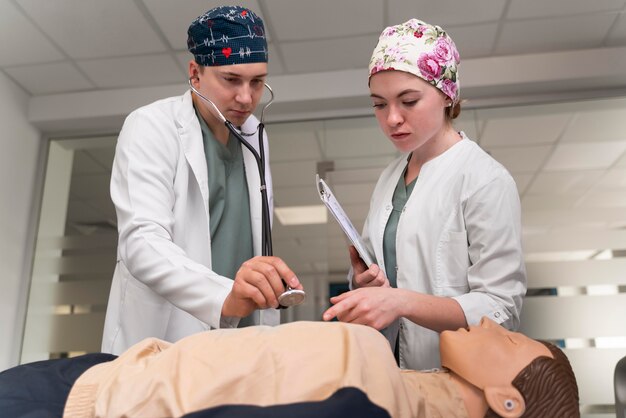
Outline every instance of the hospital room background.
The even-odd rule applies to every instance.
[[[520,329],[529,336],[558,342],[570,358],[578,380],[583,417],[614,417],[613,373],[616,362],[626,355],[626,0],[474,0],[468,3],[451,0],[255,0],[238,2],[260,13],[266,24],[270,46],[269,79],[277,98],[266,114],[275,197],[273,238],[274,254],[286,260],[308,290],[305,304],[282,311],[284,321],[319,320],[330,295],[343,291],[348,263],[347,240],[318,198],[315,185],[316,172],[326,179],[358,229],[363,225],[374,183],[383,168],[397,153],[377,128],[367,91],[367,62],[381,28],[415,16],[447,28],[461,53],[462,114],[456,125],[513,173],[521,199],[524,245],[529,280]],[[25,362],[98,352],[109,288],[116,257],[116,219],[108,188],[116,138],[124,118],[132,109],[160,98],[180,94],[187,88],[185,30],[191,20],[219,2],[202,0],[6,0],[0,2],[0,232],[0,370]]]

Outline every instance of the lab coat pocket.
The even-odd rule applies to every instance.
[[[140,337],[142,339],[151,336],[157,336],[162,338],[167,328],[171,305],[164,299],[147,286],[132,276],[128,270],[124,266],[123,270],[126,277],[127,282],[121,316],[124,327],[134,338]]]
[[[443,233],[437,249],[437,286],[441,289],[448,289],[453,288],[464,291],[468,288],[467,271],[470,265],[468,247],[467,233],[464,229],[463,231],[447,231]]]

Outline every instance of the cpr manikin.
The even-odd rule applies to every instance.
[[[295,322],[274,327],[258,326],[243,329],[213,330],[190,336],[173,344],[154,339],[148,339],[132,347],[117,359],[91,367],[73,385],[65,409],[66,418],[76,408],[83,411],[85,402],[94,406],[92,416],[125,416],[130,410],[143,416],[176,416],[225,404],[272,405],[324,400],[340,389],[347,387],[360,389],[375,404],[385,409],[393,417],[425,417],[438,416],[467,418],[482,417],[579,417],[577,385],[567,359],[559,349],[506,330],[484,317],[479,326],[441,333],[441,356],[445,371],[423,372],[398,369],[386,338],[370,327],[345,323]]]

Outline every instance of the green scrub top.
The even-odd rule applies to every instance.
[[[383,239],[383,254],[385,265],[386,275],[392,287],[397,287],[397,271],[396,248],[396,239],[398,223],[402,212],[415,186],[417,178],[406,186],[404,178],[406,171],[406,167],[397,183],[393,196],[392,201],[393,208],[385,228]]]
[[[249,197],[242,150],[239,140],[231,134],[226,146],[217,140],[204,120],[196,109],[196,114],[199,120],[201,128],[208,172],[209,206],[212,266],[212,270],[222,276],[234,279],[242,263],[254,257]],[[251,316],[240,320],[238,327],[253,325]]]

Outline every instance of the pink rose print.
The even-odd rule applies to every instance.
[[[421,72],[423,76],[426,80],[431,81],[439,78],[441,74],[441,68],[436,58],[428,54],[421,54],[417,61],[417,65]]]
[[[383,31],[382,36],[390,36],[396,33],[396,31],[395,27],[388,27]]]
[[[457,95],[458,87],[457,83],[449,79],[444,79],[442,82],[441,90],[449,97],[453,100],[456,100]]]
[[[413,33],[414,37],[418,38],[422,38],[426,30],[427,29],[423,26],[421,26]]]
[[[395,68],[393,67],[384,67],[384,65],[380,65],[382,66],[377,66],[373,67],[370,73],[370,77],[371,76],[381,71],[395,70]]]
[[[418,20],[416,19],[410,19],[412,20],[408,21],[408,27],[412,29],[412,30],[416,30],[419,28],[420,24]]]
[[[449,38],[445,38],[441,37],[442,38],[438,38],[437,42],[434,48],[433,53],[436,58],[440,64],[444,65],[450,62],[453,58],[453,50],[454,48],[452,44],[450,43]]]
[[[379,58],[380,59],[377,59],[372,68],[370,72],[370,75],[372,75],[384,69],[384,63],[383,59]]]
[[[397,46],[389,46],[385,48],[384,53],[388,57],[390,61],[400,61],[402,57],[402,53],[401,49]]]

